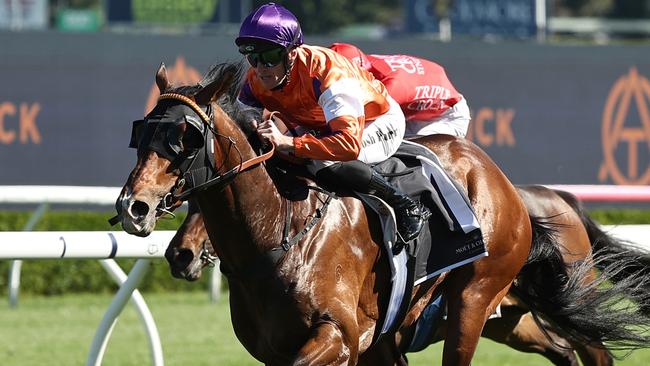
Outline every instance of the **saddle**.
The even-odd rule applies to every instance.
[[[409,306],[413,287],[436,277],[440,274],[476,260],[488,255],[480,227],[464,190],[446,174],[438,159],[433,152],[424,146],[410,141],[404,141],[392,157],[374,166],[373,169],[384,176],[389,182],[428,208],[432,215],[418,237],[409,246],[401,248],[397,241],[395,218],[391,208],[377,197],[365,194],[357,193],[360,199],[377,214],[384,230],[384,249],[391,261],[392,287],[387,314],[382,325],[380,334],[387,333],[401,323]]]

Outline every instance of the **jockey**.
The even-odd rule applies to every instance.
[[[399,104],[406,118],[405,137],[416,137],[437,134],[444,134],[465,138],[471,118],[469,109],[463,96],[456,90],[447,77],[443,67],[433,62],[406,55],[366,55],[357,47],[349,44],[335,43],[329,47],[363,69],[368,71],[385,85],[388,92]],[[441,199],[443,200],[445,209],[463,228],[468,240],[472,240],[471,230],[480,229],[478,219],[467,201],[458,198],[464,196],[445,171],[440,170],[438,175],[430,175],[439,189]]]
[[[354,45],[343,43],[333,43],[330,48],[370,72],[385,85],[388,92],[399,104],[406,117],[406,127],[405,136],[409,137],[422,136],[434,134],[444,134],[465,137],[471,119],[469,109],[465,99],[454,87],[448,78],[443,67],[433,62],[411,56],[401,55],[367,55]]]
[[[395,210],[399,235],[405,243],[417,237],[424,224],[424,208],[391,185],[368,165],[384,161],[395,153],[403,138],[405,126],[405,118],[399,106],[388,94],[383,85],[368,72],[357,67],[340,55],[327,48],[305,45],[299,22],[292,13],[280,5],[268,3],[254,10],[242,23],[239,34],[235,41],[240,53],[244,54],[251,65],[238,100],[248,106],[281,112],[284,122],[295,137],[283,135],[272,121],[266,120],[258,125],[258,133],[262,139],[273,143],[279,152],[308,159],[307,169],[320,180],[331,184],[342,185],[362,193],[371,193],[382,199]]]

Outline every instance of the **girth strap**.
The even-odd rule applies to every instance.
[[[285,200],[287,203],[287,208],[285,218],[285,223],[283,231],[283,238],[279,246],[274,248],[268,252],[268,257],[271,257],[273,263],[277,263],[284,254],[289,251],[289,249],[300,241],[320,220],[326,213],[329,205],[332,199],[337,197],[336,194],[315,186],[308,186],[308,188],[322,193],[327,194],[327,198],[323,201],[322,207],[316,209],[315,213],[310,220],[301,231],[298,232],[293,238],[289,239],[289,233],[291,221],[292,209],[291,201]]]
[[[280,260],[289,249],[300,241],[320,220],[326,213],[329,205],[333,199],[338,198],[335,194],[315,186],[308,186],[308,188],[328,195],[323,202],[322,206],[316,210],[310,221],[293,238],[289,238],[290,227],[292,212],[292,205],[290,200],[284,200],[287,204],[287,208],[283,233],[283,238],[280,245],[266,252],[265,255],[260,256],[254,261],[241,270],[234,272],[222,261],[220,269],[223,274],[230,279],[239,279],[261,277],[267,276],[267,272],[268,268],[275,267]]]

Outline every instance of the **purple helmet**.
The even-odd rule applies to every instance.
[[[245,18],[240,28],[239,36],[235,41],[236,45],[240,46],[241,53],[264,51],[260,48],[267,48],[275,46],[280,46],[286,49],[303,44],[303,35],[297,18],[288,10],[282,6],[274,3],[268,3],[259,7]],[[241,48],[245,45],[246,49]]]

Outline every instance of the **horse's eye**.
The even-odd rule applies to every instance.
[[[182,138],[182,143],[185,151],[198,149],[202,147],[204,142],[203,137],[200,131],[198,131],[195,127],[190,125],[185,131]]]
[[[184,150],[182,144],[182,140],[186,127],[184,123],[179,123],[171,126],[167,129],[166,136],[167,143],[169,147],[173,152],[177,154]]]

